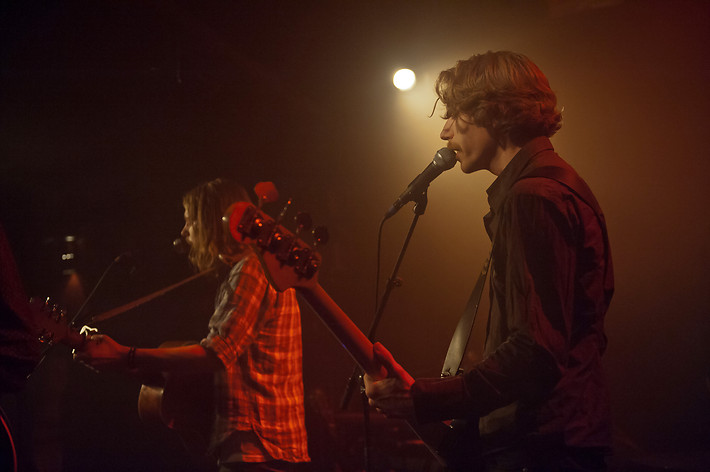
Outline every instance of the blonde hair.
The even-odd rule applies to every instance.
[[[226,179],[216,179],[198,186],[184,194],[182,202],[188,216],[193,220],[194,228],[193,239],[188,257],[193,266],[200,270],[204,270],[213,267],[222,256],[231,259],[237,256],[243,251],[243,247],[235,241],[224,227],[222,220],[224,213],[231,204],[238,201],[244,201],[251,202],[249,195],[241,185]]]
[[[455,66],[440,73],[435,85],[437,96],[446,107],[445,118],[463,115],[470,117],[476,125],[487,128],[496,139],[503,140],[509,137],[513,144],[521,146],[534,137],[541,136],[552,137],[561,127],[562,116],[557,107],[557,98],[544,74],[532,61],[522,54],[507,51],[489,52],[456,62]]]

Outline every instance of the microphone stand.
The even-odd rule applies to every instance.
[[[68,323],[71,327],[77,323],[86,307],[93,298],[106,277],[119,262],[124,258],[127,253],[124,253],[114,258],[104,271],[90,293],[85,299],[75,314]],[[49,352],[53,346],[51,343],[41,352],[41,357],[34,370],[35,372],[39,366],[43,364]]]
[[[383,294],[380,300],[374,317],[367,334],[368,340],[373,341],[375,337],[376,331],[385,309],[391,293],[394,288],[401,286],[401,282],[397,277],[398,273],[408,246],[419,218],[425,212],[428,201],[427,194],[428,185],[417,197],[412,199],[415,203],[413,210],[414,216],[391,274],[388,280]],[[366,471],[371,471],[370,438],[369,403],[364,393],[364,389],[361,386],[361,392],[363,399],[364,450],[364,455],[366,467]],[[346,389],[341,400],[340,408],[344,411],[348,407],[352,394],[360,380],[362,375],[362,370],[356,365],[347,383]],[[386,216],[383,223],[388,217]]]
[[[127,253],[123,253],[115,258],[104,271],[103,273],[91,291],[75,314],[71,320],[70,325],[74,325],[80,320],[84,310],[86,308],[90,301],[92,301],[98,289],[102,284],[105,278],[120,261],[125,257]]]

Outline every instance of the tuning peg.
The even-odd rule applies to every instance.
[[[289,251],[288,258],[288,264],[292,266],[300,265],[302,261],[306,259],[310,252],[308,249],[296,247],[294,247]]]
[[[311,228],[312,224],[312,219],[310,214],[303,212],[299,212],[294,218],[295,223],[297,224],[296,234],[300,234],[303,231],[307,231]]]
[[[315,257],[311,257],[308,261],[302,272],[302,274],[305,278],[309,279],[314,276],[319,269],[320,265],[320,260]]]
[[[289,198],[283,208],[276,220],[276,224],[280,224],[283,219],[285,216],[292,203],[292,198]]]
[[[260,182],[255,185],[253,189],[256,194],[258,198],[258,203],[260,209],[264,203],[271,203],[277,201],[279,196],[278,192],[275,186],[272,182]]]
[[[39,342],[44,345],[51,346],[53,345],[54,339],[54,333],[45,329],[43,329],[40,333],[38,337]]]
[[[329,233],[327,227],[321,225],[316,227],[312,229],[312,234],[314,241],[314,246],[318,246],[323,245],[327,243],[329,239]]]
[[[56,305],[54,305],[52,309],[52,313],[54,320],[58,322],[63,321],[66,317],[67,315],[66,310],[61,308]]]

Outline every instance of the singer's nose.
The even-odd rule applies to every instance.
[[[454,119],[455,118],[451,117],[446,120],[444,125],[440,134],[440,138],[443,140],[447,141],[453,138],[453,127]]]

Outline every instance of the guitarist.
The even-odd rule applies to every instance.
[[[375,355],[388,371],[388,378],[378,381],[365,376],[366,392],[372,404],[390,417],[403,417],[420,423],[465,418],[481,438],[454,444],[463,457],[480,447],[484,471],[605,471],[605,455],[611,443],[609,400],[601,360],[606,344],[603,322],[613,291],[612,265],[604,218],[594,196],[576,172],[556,154],[549,139],[561,126],[561,113],[557,110],[556,97],[542,71],[524,55],[503,51],[475,55],[440,73],[436,83],[437,98],[446,106],[445,123],[440,135],[455,152],[464,174],[486,169],[498,177],[487,191],[490,210],[483,221],[492,243],[490,306],[483,360],[463,374],[439,379],[412,379],[381,344],[375,344]]]
[[[198,344],[147,349],[124,346],[105,335],[93,335],[81,350],[75,352],[75,358],[99,370],[110,370],[142,375],[164,372],[180,374],[206,372],[214,372],[215,412],[211,448],[218,460],[219,472],[238,471],[285,471],[298,470],[298,465],[309,461],[304,417],[300,312],[293,288],[279,293],[271,287],[255,254],[238,244],[223,229],[222,216],[230,205],[237,201],[250,201],[249,196],[241,186],[226,180],[219,179],[197,186],[183,197],[185,225],[180,234],[190,247],[189,259],[196,269],[202,270],[217,267],[226,275],[216,295],[214,311],[209,323],[206,337]]]

